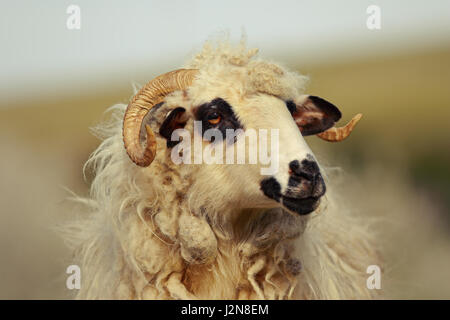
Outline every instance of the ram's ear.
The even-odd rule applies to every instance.
[[[173,130],[184,128],[187,121],[187,116],[184,108],[178,107],[169,112],[168,114],[160,127],[159,132],[160,135],[167,139],[167,147],[170,148],[177,144],[180,141],[172,141],[171,138]]]
[[[291,112],[303,136],[314,135],[323,132],[332,127],[341,117],[341,113],[338,108],[331,103],[321,98],[316,96],[305,95],[295,101],[295,106]]]

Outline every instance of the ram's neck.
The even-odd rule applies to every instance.
[[[296,277],[300,271],[300,262],[295,255],[295,239],[299,237],[303,231],[305,221],[291,215],[280,209],[263,210],[259,209],[247,209],[236,212],[228,212],[236,214],[236,218],[223,225],[211,225],[217,240],[218,251],[217,255],[212,263],[208,265],[190,265],[187,269],[186,283],[189,290],[194,292],[196,296],[203,298],[222,299],[226,297],[247,299],[252,298],[285,298],[290,297],[295,287]],[[268,287],[264,289],[258,283],[257,278],[276,284],[273,291],[267,291]],[[214,284],[221,283],[219,288]]]

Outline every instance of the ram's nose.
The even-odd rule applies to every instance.
[[[301,215],[305,215],[312,212],[318,207],[320,198],[326,193],[326,188],[318,164],[311,155],[305,159],[301,160],[294,160],[289,163],[289,176],[286,187],[282,188],[279,182],[274,176],[261,180],[261,189],[266,196],[282,204],[287,209]]]
[[[296,160],[289,162],[289,169],[290,177],[288,183],[288,188],[285,195],[289,197],[300,198],[306,198],[310,197],[319,198],[325,193],[325,184],[316,161],[305,159],[301,161]]]
[[[289,164],[289,171],[290,175],[295,177],[298,179],[305,179],[309,181],[315,181],[315,180],[319,174],[320,176],[320,170],[316,162],[314,161],[309,160],[305,159],[301,163],[297,160],[291,161]]]

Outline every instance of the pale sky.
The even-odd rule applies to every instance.
[[[360,0],[311,0],[307,1],[291,0],[218,1],[204,0],[137,1],[113,0],[50,0],[46,1],[2,0],[0,15],[0,36],[1,40],[0,61],[0,107],[6,107],[8,102],[40,95],[51,95],[59,89],[73,88],[74,92],[96,88],[112,83],[129,86],[135,81],[140,82],[158,73],[179,67],[193,53],[200,48],[204,41],[222,31],[228,31],[233,39],[239,40],[243,29],[246,33],[250,47],[259,47],[262,56],[286,63],[318,63],[395,51],[404,51],[450,44],[450,0],[421,1],[391,0],[374,1]],[[73,3],[81,8],[81,30],[68,30],[66,23],[68,16],[65,9]],[[366,8],[372,4],[378,5],[381,10],[381,30],[368,30]]]

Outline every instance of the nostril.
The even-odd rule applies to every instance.
[[[308,160],[303,160],[301,164],[301,166],[302,170],[311,174],[315,176],[319,174],[320,172],[317,162]]]
[[[316,162],[304,159],[301,163],[297,160],[292,161],[289,163],[290,173],[290,174],[306,179],[310,181],[314,181],[316,177],[320,174],[320,171],[318,166]]]
[[[300,168],[300,164],[298,160],[294,160],[289,163],[289,167],[292,173],[296,173],[299,169]]]

